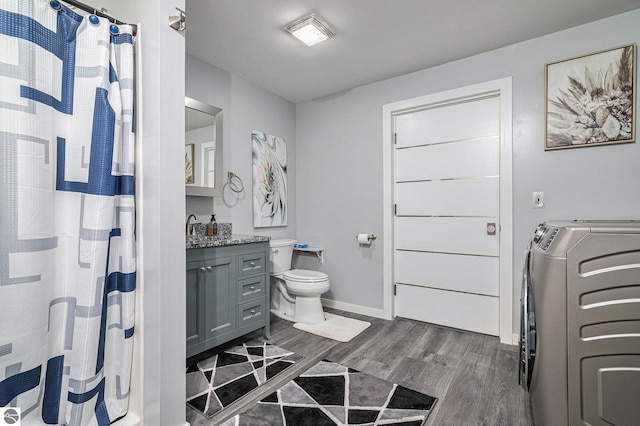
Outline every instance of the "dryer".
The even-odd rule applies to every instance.
[[[537,426],[556,425],[639,425],[640,411],[640,221],[575,221],[571,222],[546,222],[539,226],[525,258],[523,277],[520,372],[521,382],[529,390],[534,419]]]

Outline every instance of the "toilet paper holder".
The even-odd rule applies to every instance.
[[[378,237],[374,234],[366,234],[367,242],[370,243]],[[361,234],[357,234],[355,238],[361,245],[362,243],[362,242],[360,238],[363,235]]]

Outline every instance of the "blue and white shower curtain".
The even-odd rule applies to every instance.
[[[0,412],[20,413],[22,424],[106,425],[127,413],[133,347],[136,270],[134,227],[135,223],[134,186],[134,61],[132,28],[128,25],[115,26],[97,16],[82,16],[54,0],[0,0],[0,408]]]

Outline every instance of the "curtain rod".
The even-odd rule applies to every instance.
[[[117,24],[126,24],[126,23],[117,19],[113,17],[107,13],[85,4],[75,0],[62,0],[63,2],[73,6],[82,10],[88,13],[93,13],[93,14],[107,19],[111,22]],[[137,32],[137,25],[133,24],[129,24],[132,28],[133,35],[135,36]]]

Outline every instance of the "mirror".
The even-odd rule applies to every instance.
[[[191,98],[185,97],[185,175],[186,195],[195,196],[221,196],[223,183],[222,176],[222,110]]]

